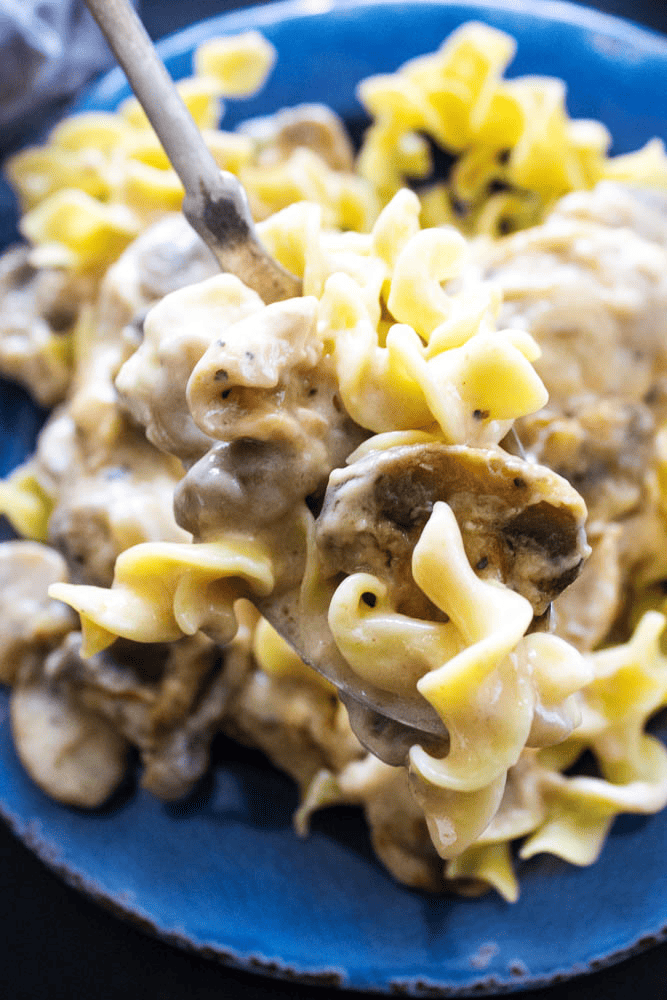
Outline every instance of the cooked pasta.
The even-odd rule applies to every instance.
[[[412,167],[404,162],[405,141],[427,136],[457,159],[449,179],[430,190],[425,208],[428,224],[445,224],[456,220],[466,233],[502,234],[539,222],[558,198],[570,191],[589,188],[606,178],[664,188],[667,183],[667,160],[662,142],[654,140],[639,152],[609,158],[610,135],[601,123],[568,119],[564,83],[554,78],[529,76],[507,80],[503,74],[514,54],[514,41],[502,32],[473,21],[456,30],[436,53],[413,59],[391,74],[370,78],[359,85],[359,98],[375,121],[364,140],[358,166],[363,176],[376,181],[383,202],[389,200],[408,176],[419,180],[431,173],[427,163]]]
[[[224,100],[247,95],[265,82],[276,54],[258,32],[207,42],[194,56],[195,73],[180,88],[219,165],[242,178],[266,249],[303,281],[302,297],[269,305],[232,274],[216,274],[213,260],[179,215],[182,187],[134,98],[113,114],[89,113],[62,122],[44,146],[19,152],[7,168],[22,203],[25,248],[8,252],[0,265],[0,367],[54,409],[31,456],[0,485],[0,508],[22,539],[0,547],[3,589],[0,679],[11,686],[12,725],[19,756],[34,781],[62,802],[93,808],[106,801],[126,772],[128,747],[138,748],[144,786],[167,800],[187,793],[205,770],[212,737],[221,730],[259,747],[298,782],[301,799],[294,828],[305,835],[313,811],[343,802],[363,806],[378,855],[399,880],[419,888],[473,893],[489,885],[510,901],[519,893],[512,844],[521,860],[546,851],[579,866],[594,862],[619,812],[653,813],[667,805],[667,751],[646,725],[667,702],[667,662],[661,644],[665,626],[667,443],[666,363],[667,226],[664,222],[667,157],[657,139],[635,153],[609,158],[610,135],[601,123],[568,119],[563,82],[542,76],[504,77],[516,46],[506,34],[473,22],[458,29],[438,50],[358,85],[372,122],[356,156],[339,119],[329,109],[307,104],[226,132],[218,128]],[[383,759],[345,695],[307,664],[325,659],[346,684],[430,713],[434,732]],[[433,177],[432,143],[453,159],[447,177]],[[286,617],[304,661],[274,627]]]

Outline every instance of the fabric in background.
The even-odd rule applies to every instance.
[[[82,0],[0,0],[0,128],[15,131],[32,115],[69,98],[90,78],[113,64],[113,57]]]

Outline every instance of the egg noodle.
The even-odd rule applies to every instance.
[[[658,139],[633,154],[609,156],[610,136],[602,123],[569,119],[561,80],[503,76],[516,47],[510,37],[477,22],[455,30],[438,51],[361,82],[357,94],[372,120],[356,155],[337,116],[321,105],[304,105],[226,132],[218,128],[223,102],[262,87],[275,61],[274,48],[257,32],[207,42],[194,54],[195,75],[178,86],[220,166],[242,179],[266,249],[303,281],[303,297],[267,305],[234,275],[222,274],[178,213],[184,190],[136,101],[66,119],[41,146],[14,155],[6,169],[21,202],[24,245],[0,259],[0,369],[52,410],[33,454],[0,485],[0,508],[21,538],[0,546],[1,605],[0,680],[11,686],[11,717],[17,752],[34,781],[65,803],[94,808],[107,800],[125,774],[129,746],[139,749],[142,784],[164,799],[183,796],[206,771],[212,737],[222,730],[258,747],[297,781],[302,796],[294,827],[304,834],[313,811],[345,802],[362,805],[381,861],[409,886],[474,893],[490,885],[509,901],[519,897],[514,861],[546,851],[579,866],[594,862],[618,813],[654,813],[667,805],[667,751],[646,725],[667,702],[667,661],[662,645],[667,573],[667,328],[667,232],[666,213],[667,157]],[[411,747],[402,767],[388,765],[362,746],[332,685],[304,663],[258,611],[287,594],[299,609],[304,649],[323,650],[363,686],[434,709],[445,737]],[[452,159],[448,176],[433,179],[435,148]]]

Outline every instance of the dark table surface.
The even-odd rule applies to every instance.
[[[19,1000],[89,1000],[140,1000],[145,997],[163,1000],[223,998],[251,1000],[292,997],[296,1000],[341,1000],[342,995],[352,999],[357,995],[283,982],[241,972],[186,953],[155,940],[111,914],[60,881],[0,822],[0,998]],[[667,942],[603,971],[562,984],[520,994],[526,1000],[622,1000],[667,997]],[[160,38],[194,21],[247,4],[231,0],[142,0],[142,14],[152,37]],[[591,0],[588,5],[612,14],[619,14],[667,34],[667,3],[663,0]]]

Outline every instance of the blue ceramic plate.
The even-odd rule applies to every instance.
[[[289,781],[256,756],[222,741],[216,748],[217,766],[198,792],[180,805],[165,805],[130,786],[107,809],[88,814],[51,803],[26,777],[14,756],[3,702],[0,706],[0,808],[15,830],[50,864],[71,881],[172,942],[199,949],[240,967],[359,989],[420,994],[481,992],[534,986],[597,968],[660,939],[667,931],[667,815],[619,819],[597,865],[581,870],[544,856],[521,866],[522,897],[510,906],[491,893],[480,899],[434,898],[397,886],[374,860],[361,818],[349,809],[319,816],[309,840],[297,840],[290,826],[296,793]],[[409,57],[434,49],[453,28],[469,18],[481,18],[516,35],[520,45],[512,73],[552,73],[567,80],[572,115],[602,119],[611,129],[618,152],[637,147],[655,134],[667,139],[667,41],[621,21],[561,3],[342,2],[308,0],[241,11],[196,25],[162,44],[162,53],[177,78],[190,72],[192,47],[211,35],[259,27],[279,50],[279,61],[266,94],[229,107],[227,123],[305,100],[324,100],[349,118],[359,116],[353,85],[366,74],[392,70]],[[22,393],[7,387],[2,400],[0,459],[6,471],[28,450],[41,417]],[[88,107],[111,108],[129,92],[119,71],[110,73],[88,97]]]

